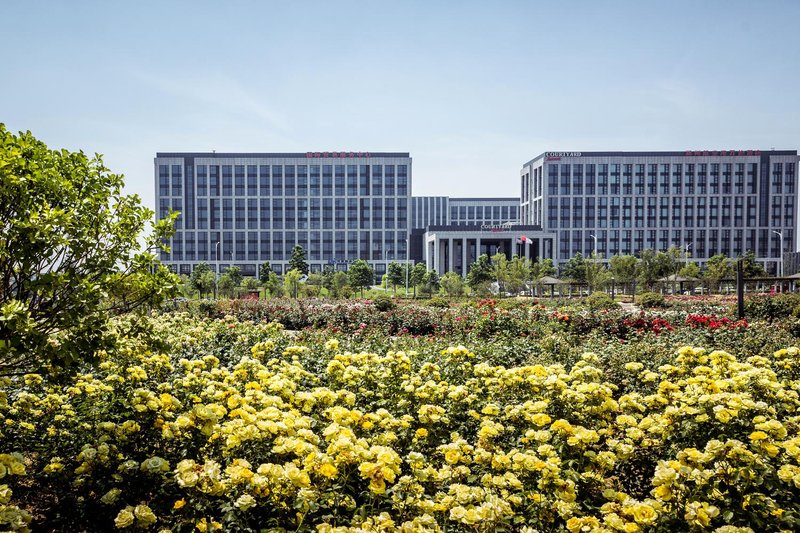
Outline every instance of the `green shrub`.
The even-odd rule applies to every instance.
[[[666,303],[662,294],[653,292],[646,292],[641,294],[636,298],[636,302],[639,306],[643,308],[647,308],[666,307]]]
[[[373,300],[373,306],[379,311],[383,312],[388,311],[394,309],[396,305],[389,296],[383,295],[377,295]]]
[[[438,296],[433,296],[427,303],[428,306],[432,307],[445,309],[450,307],[450,302],[446,299],[442,297]]]
[[[513,298],[507,298],[498,301],[496,307],[500,309],[510,310],[525,309],[531,305],[529,300]]]
[[[800,295],[796,294],[777,294],[768,296],[759,296],[748,299],[745,303],[745,314],[748,319],[758,319],[771,321],[776,319],[790,317],[800,305]]]
[[[617,303],[611,296],[604,292],[599,291],[591,293],[586,299],[585,302],[588,307],[593,310],[610,309],[617,307]]]

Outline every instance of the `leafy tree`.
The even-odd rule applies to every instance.
[[[530,267],[532,280],[537,281],[546,276],[553,276],[556,272],[552,259],[548,258],[545,258],[531,264]]]
[[[252,277],[248,276],[243,279],[241,285],[242,289],[246,292],[254,291],[259,288],[259,281]]]
[[[349,278],[346,272],[338,271],[331,276],[331,289],[334,297],[345,297],[345,295],[352,292],[349,285]]]
[[[562,268],[562,277],[577,283],[582,283],[586,281],[586,260],[580,252],[577,252],[573,257],[569,259]]]
[[[209,270],[201,274],[201,275],[197,282],[198,291],[199,291],[201,295],[206,295],[217,289],[217,279],[216,275],[213,271]]]
[[[642,284],[651,289],[658,280],[675,273],[675,262],[672,256],[663,252],[657,252],[651,249],[646,249],[641,252],[639,266],[639,278]]]
[[[427,271],[425,264],[421,263],[416,263],[412,269],[410,273],[410,282],[413,288],[413,295],[416,299],[416,288],[422,284],[425,278]]]
[[[228,271],[225,271],[220,277],[217,284],[220,295],[221,296],[229,298],[233,297],[235,289],[237,286],[234,279]]]
[[[462,277],[455,272],[448,272],[441,278],[440,283],[441,287],[450,297],[463,295],[464,291],[464,281]]]
[[[183,297],[187,297],[188,298],[192,297],[198,293],[197,289],[193,286],[191,282],[190,277],[184,274],[179,276],[178,294]]]
[[[197,264],[192,271],[190,278],[190,282],[193,288],[198,291],[201,298],[207,293],[201,285],[201,280],[203,275],[207,272],[212,272],[208,264],[204,262],[200,262],[202,263]]]
[[[500,251],[491,257],[493,269],[493,276],[498,285],[498,289],[501,295],[505,292],[505,288],[509,278],[508,268],[509,262],[505,254]]]
[[[321,289],[321,285],[312,285],[307,283],[302,283],[302,292],[305,297],[313,298],[317,298],[320,294]]]
[[[268,283],[270,273],[274,272],[269,262],[265,262],[260,265],[259,270],[259,274],[258,278],[261,283],[264,284]]]
[[[507,286],[510,292],[517,294],[524,290],[531,277],[531,266],[530,261],[526,258],[522,258],[518,256],[514,256],[507,266]]]
[[[335,296],[333,293],[333,277],[335,273],[334,268],[330,265],[324,265],[321,273],[322,279],[322,285],[327,291],[329,296]]]
[[[289,263],[289,270],[297,270],[303,275],[307,275],[309,270],[307,263],[306,264],[305,252],[300,245],[295,245],[292,249],[290,258]]]
[[[706,262],[706,266],[703,277],[708,284],[715,289],[718,290],[722,279],[730,278],[733,274],[733,268],[728,258],[723,254],[718,254],[713,256]]]
[[[264,284],[265,289],[269,291],[270,296],[279,297],[283,295],[283,286],[280,278],[276,272],[272,271],[269,275],[268,281]]]
[[[742,260],[743,274],[745,278],[754,278],[765,277],[768,275],[763,266],[757,262],[755,254],[752,250],[749,250],[739,257]]]
[[[615,255],[610,258],[610,269],[611,273],[617,282],[624,284],[632,282],[635,278],[638,263],[638,259],[634,256],[630,255]]]
[[[324,283],[324,279],[321,273],[316,272],[316,273],[309,274],[306,280],[305,284],[318,287],[322,287]]]
[[[421,291],[426,294],[432,294],[439,291],[441,287],[440,278],[437,272],[433,269],[426,271],[421,284]]]
[[[470,267],[467,276],[467,285],[474,291],[479,292],[485,289],[486,286],[494,280],[494,268],[488,254],[481,254],[478,258]]]
[[[392,284],[393,288],[394,294],[396,294],[398,284],[403,284],[405,279],[405,270],[403,266],[399,263],[393,261],[389,264],[387,272],[388,276],[388,281]]]
[[[681,266],[682,260],[684,256],[682,250],[676,246],[672,246],[663,254],[666,256],[662,259],[664,263],[664,267],[667,271],[667,275],[677,274]]]
[[[537,293],[541,293],[541,280],[546,276],[553,276],[556,272],[552,259],[548,258],[541,259],[531,265],[531,279],[537,288]]]
[[[609,271],[605,266],[596,253],[592,253],[592,255],[588,261],[586,261],[586,270],[585,277],[591,291],[595,291],[602,288],[610,281],[611,275]]]
[[[699,278],[701,273],[700,268],[696,262],[689,262],[680,269],[679,274],[680,276],[690,278]]]
[[[615,255],[610,258],[610,272],[616,282],[624,286],[631,283],[636,279],[638,264],[638,260],[635,256],[629,255]]]
[[[350,284],[354,289],[360,289],[363,298],[364,288],[368,288],[374,283],[374,271],[366,261],[359,259],[352,263],[348,271],[348,276]]]
[[[175,213],[154,224],[151,233],[140,240],[155,213],[141,205],[139,196],[122,194],[124,178],[105,167],[99,155],[89,158],[82,152],[51,150],[29,132],[13,135],[0,123],[0,300],[0,376],[45,370],[47,363],[62,367],[81,359],[93,359],[98,350],[111,348],[115,338],[108,323],[111,316],[157,304],[177,291],[178,278],[158,261],[156,254],[173,231]]]
[[[300,270],[292,268],[284,276],[284,286],[287,291],[295,298],[297,298],[298,291],[299,281],[302,276],[302,272]]]
[[[226,268],[225,272],[231,279],[235,287],[239,287],[243,279],[243,274],[242,276],[241,269],[237,266],[231,266]]]

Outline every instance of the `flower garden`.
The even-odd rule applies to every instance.
[[[576,304],[484,300],[445,308],[411,304],[380,311],[368,302],[338,304],[304,301],[237,301],[197,303],[147,317],[143,324],[125,316],[115,321],[118,344],[72,376],[46,376],[32,374],[4,379],[0,400],[0,529],[58,531],[383,531],[563,531],[577,532],[714,531],[720,533],[800,530],[800,357],[797,318],[776,315],[774,301],[751,304],[747,321],[734,320],[729,302],[701,298],[677,302],[669,309],[627,315],[619,311],[590,311]]]

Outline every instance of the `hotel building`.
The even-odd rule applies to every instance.
[[[751,249],[769,272],[776,273],[783,252],[795,250],[797,223],[796,204],[798,155],[796,150],[725,150],[719,151],[646,152],[545,152],[523,165],[521,172],[521,223],[537,225],[556,234],[555,264],[562,264],[578,252],[588,255],[595,251],[602,259],[619,254],[639,254],[643,249],[665,250],[674,245],[700,264],[719,252],[733,258]]]
[[[176,233],[170,241],[171,253],[162,253],[161,260],[181,274],[189,274],[196,263],[204,262],[220,273],[234,263],[246,275],[257,275],[259,265],[268,261],[276,272],[283,273],[287,268],[292,249],[296,244],[303,247],[311,271],[321,271],[326,264],[345,269],[347,263],[357,259],[368,260],[381,276],[389,262],[406,259],[408,242],[412,161],[408,153],[309,152],[305,153],[158,153],[154,162],[158,216],[163,217],[171,210],[180,211]]]

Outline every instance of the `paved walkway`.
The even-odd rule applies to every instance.
[[[619,302],[620,307],[625,311],[628,313],[633,314],[637,314],[641,311],[640,310],[635,304],[627,302]]]

